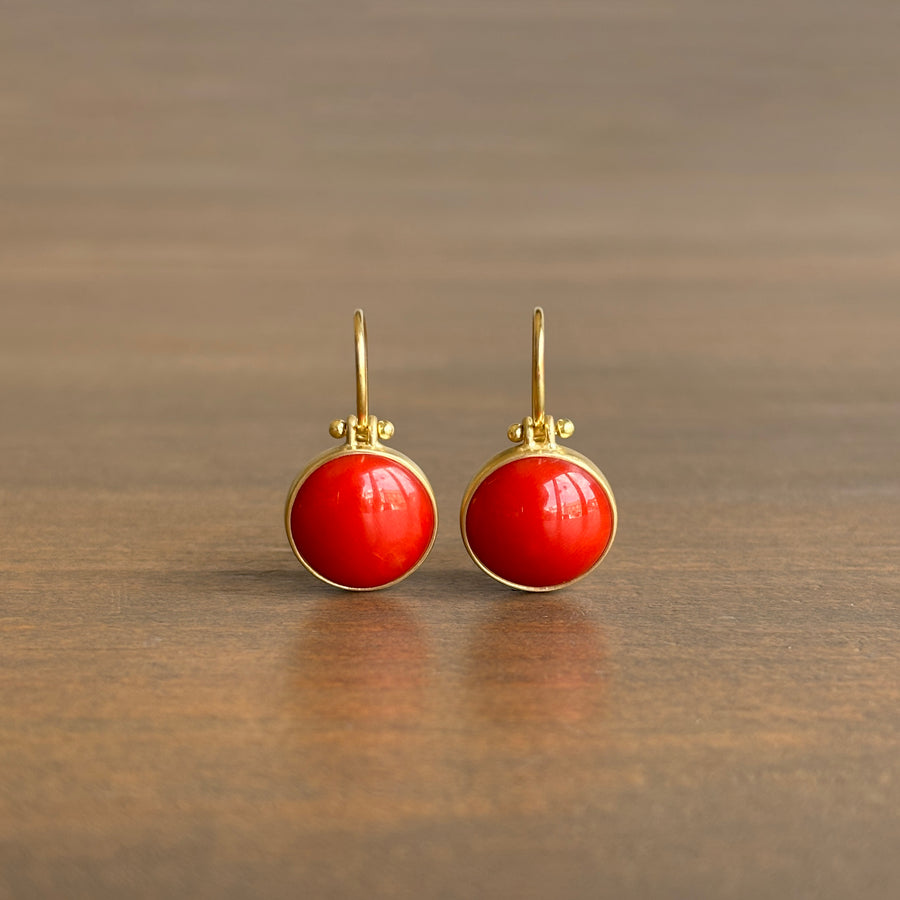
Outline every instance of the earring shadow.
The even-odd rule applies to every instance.
[[[500,584],[473,567],[437,568],[424,565],[406,581],[397,587],[398,591],[407,592],[410,596],[421,595],[434,599],[451,600],[460,596],[479,597],[487,603],[512,594],[512,589]]]

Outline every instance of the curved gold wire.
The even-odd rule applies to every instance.
[[[544,315],[541,306],[534,309],[533,324],[532,392],[532,419],[535,427],[539,429],[543,428],[545,421],[545,387],[544,364]]]
[[[356,368],[357,422],[365,426],[368,422],[368,384],[367,361],[367,332],[364,315],[362,309],[357,309],[354,314],[355,354]]]

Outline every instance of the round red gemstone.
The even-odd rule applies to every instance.
[[[561,586],[587,573],[604,554],[613,536],[614,518],[611,498],[603,484],[586,469],[564,458],[533,456],[512,460],[489,474],[474,491],[465,514],[465,530],[469,548],[483,567],[501,579],[523,588],[544,589]]]
[[[304,562],[317,574],[328,581],[349,588],[368,589],[382,587],[403,577],[419,563],[429,550],[436,527],[435,509],[428,490],[418,476],[399,461],[374,453],[346,453],[324,463],[307,476],[298,489],[291,508],[290,529],[294,544]]]

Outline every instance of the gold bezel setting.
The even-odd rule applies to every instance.
[[[498,582],[519,590],[540,593],[558,590],[581,580],[599,566],[611,548],[617,532],[618,512],[613,492],[605,475],[590,459],[578,452],[558,445],[557,438],[568,439],[574,432],[574,424],[568,419],[555,419],[545,413],[544,344],[544,311],[539,307],[534,310],[533,327],[532,379],[532,415],[508,428],[507,437],[519,445],[503,451],[488,460],[471,481],[463,497],[460,510],[460,529],[464,545],[469,555],[479,568]],[[534,586],[517,583],[495,573],[480,560],[470,544],[467,532],[467,515],[470,503],[477,490],[487,477],[508,464],[524,459],[541,457],[561,459],[580,467],[598,482],[608,497],[612,514],[611,531],[602,553],[590,568],[573,579],[551,586]]]
[[[364,592],[384,589],[399,583],[419,568],[429,554],[435,542],[438,528],[438,512],[436,499],[429,481],[422,469],[406,455],[382,444],[380,440],[387,440],[395,434],[393,424],[368,413],[367,331],[362,309],[354,313],[356,360],[357,412],[343,420],[333,420],[328,427],[333,438],[345,438],[345,443],[341,446],[325,451],[312,459],[293,481],[286,500],[284,515],[285,528],[291,550],[305,569],[324,583],[346,590]],[[334,460],[348,455],[376,456],[398,464],[410,472],[423,487],[431,503],[434,519],[431,537],[426,549],[416,563],[399,577],[384,584],[362,587],[346,585],[328,578],[317,571],[304,557],[295,543],[291,528],[291,512],[298,493],[304,482],[318,469]]]
[[[418,465],[408,457],[392,448],[378,447],[352,447],[345,445],[324,452],[312,460],[294,481],[288,494],[285,509],[285,527],[289,543],[294,554],[307,571],[327,584],[347,590],[363,592],[378,590],[393,586],[406,578],[422,565],[432,549],[436,539],[438,524],[438,513],[436,499],[428,479]],[[399,464],[408,470],[421,484],[429,497],[434,515],[434,525],[430,541],[426,549],[416,564],[399,578],[384,584],[371,587],[357,587],[345,585],[327,578],[313,568],[304,557],[295,544],[290,525],[291,513],[295,499],[302,485],[311,474],[327,463],[347,455],[364,455],[381,457]]]
[[[577,582],[584,578],[597,568],[608,553],[616,536],[618,517],[615,499],[608,481],[603,473],[591,460],[574,450],[557,446],[552,450],[533,450],[523,446],[519,446],[502,451],[486,463],[469,484],[462,501],[460,513],[460,526],[463,542],[469,555],[479,568],[498,582],[519,590],[540,593],[561,589]],[[609,500],[612,513],[612,527],[609,538],[603,552],[590,569],[574,579],[554,585],[541,587],[519,584],[504,578],[491,570],[481,562],[469,543],[466,527],[466,517],[471,500],[478,488],[487,477],[499,469],[513,462],[523,459],[540,457],[563,459],[583,469],[601,485]]]

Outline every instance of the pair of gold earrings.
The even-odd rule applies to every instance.
[[[508,438],[518,445],[490,459],[471,481],[463,497],[460,515],[461,534],[469,555],[482,570],[501,583],[526,591],[552,591],[577,581],[600,563],[613,542],[617,524],[616,504],[605,476],[588,458],[556,443],[574,432],[573,422],[545,414],[544,345],[544,314],[538,307],[533,317],[532,413],[508,429]],[[345,443],[314,458],[292,482],[284,515],[288,541],[298,560],[314,575],[333,586],[360,591],[384,588],[401,581],[421,565],[436,540],[438,515],[436,500],[426,475],[410,458],[382,444],[394,434],[394,425],[368,413],[367,332],[363,311],[354,314],[357,414],[331,423],[329,433]]]

